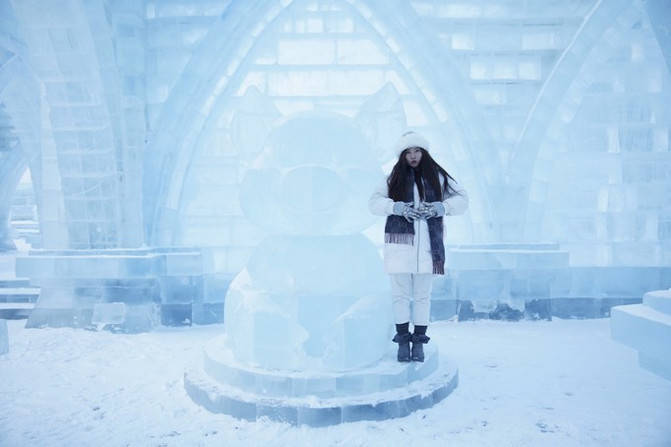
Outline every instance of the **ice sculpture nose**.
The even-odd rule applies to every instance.
[[[344,199],[346,186],[337,173],[328,168],[316,166],[302,166],[293,169],[286,174],[281,185],[283,202],[286,210],[304,217],[312,217],[311,215],[333,211],[338,208]]]

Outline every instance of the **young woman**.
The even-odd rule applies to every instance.
[[[399,157],[389,176],[372,195],[369,201],[369,209],[373,214],[387,216],[385,228],[384,263],[386,272],[390,275],[394,313],[397,333],[393,339],[398,345],[397,359],[401,362],[424,361],[423,345],[430,340],[426,333],[430,312],[430,302],[433,274],[444,274],[445,251],[443,241],[443,216],[462,215],[468,207],[468,197],[465,190],[429,155],[429,142],[418,133],[411,131],[403,134],[395,146]],[[413,333],[409,332],[411,301],[412,305]],[[409,349],[412,341],[412,353]]]

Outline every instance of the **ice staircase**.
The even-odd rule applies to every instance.
[[[39,296],[40,288],[30,287],[28,279],[22,278],[0,278],[0,319],[27,319],[32,311]]]
[[[611,334],[612,338],[638,351],[639,366],[671,381],[671,289],[645,293],[642,304],[618,306],[611,309]]]
[[[443,356],[439,356],[437,347],[430,343],[425,346],[425,362],[400,363],[396,361],[395,345],[380,361],[370,366],[350,371],[331,372],[282,371],[251,367],[236,362],[234,355],[227,347],[226,334],[212,339],[204,348],[204,359],[202,367],[186,370],[184,377],[185,390],[195,402],[213,412],[228,414],[238,418],[254,421],[262,417],[295,425],[324,426],[363,420],[380,420],[405,416],[418,409],[429,408],[449,395],[458,385],[458,370],[455,363]]]
[[[11,226],[16,239],[22,239],[33,248],[37,248],[41,247],[41,235],[38,222],[34,220],[11,220]]]
[[[0,319],[27,319],[35,305],[40,293],[40,288],[31,287],[28,278],[16,278],[14,274],[14,269],[15,257],[12,255],[0,255]]]

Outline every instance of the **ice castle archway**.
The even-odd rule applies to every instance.
[[[639,4],[608,3],[603,15],[594,19],[597,31],[586,32],[588,41],[580,46],[578,62],[564,63],[570,67],[557,67],[557,71],[568,71],[573,75],[555,81],[560,87],[552,112],[538,119],[534,149],[533,168],[527,169],[530,192],[527,207],[525,233],[532,240],[545,236],[570,250],[573,263],[579,265],[633,265],[646,263],[665,264],[662,238],[666,238],[666,219],[661,211],[664,193],[659,186],[661,171],[666,166],[663,153],[668,150],[668,116],[666,104],[668,95],[661,81],[670,74],[664,64],[664,46],[655,37],[651,18]],[[564,192],[563,173],[583,180],[582,184]],[[655,168],[649,166],[650,162],[657,164]]]
[[[34,163],[41,151],[40,106],[39,85],[33,73],[25,62],[26,48],[13,39],[5,38],[0,41],[0,129],[0,194],[0,251],[15,248],[10,236],[9,217],[13,196],[21,178],[29,163]],[[0,37],[7,37],[17,32],[12,28],[16,21],[12,8],[6,7],[4,12],[10,20],[4,21],[0,27]]]

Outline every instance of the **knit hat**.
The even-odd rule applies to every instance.
[[[395,152],[399,155],[406,149],[412,147],[419,147],[429,151],[429,142],[423,136],[416,132],[412,131],[408,131],[403,133],[394,146]]]

